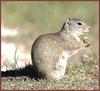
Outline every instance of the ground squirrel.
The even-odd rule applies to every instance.
[[[38,37],[35,41],[32,46],[31,53],[31,57],[33,65],[35,71],[37,72],[38,76],[40,76],[44,78],[57,80],[63,77],[64,76],[67,65],[68,58],[69,58],[73,55],[77,53],[79,50],[83,49],[89,45],[88,43],[84,43],[81,39],[80,37],[84,35],[85,33],[89,32],[90,26],[86,23],[83,21],[76,19],[70,18],[66,20],[61,29],[61,30],[56,33],[45,34]]]

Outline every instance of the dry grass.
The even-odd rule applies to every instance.
[[[4,77],[1,79],[2,85],[1,85],[3,90],[14,90],[12,89],[20,90],[18,89],[22,90],[41,89],[67,89],[67,90],[69,89],[84,90],[98,90],[99,88],[99,83],[98,79],[99,81],[98,67],[97,63],[84,63],[86,64],[82,64],[79,66],[71,66],[67,69],[67,73],[65,75],[61,80],[57,81],[42,79],[40,79],[36,80],[35,78],[31,78],[27,76],[22,75],[24,76],[6,77]],[[26,70],[26,75],[28,71],[29,72],[31,72],[31,69],[29,69],[29,71]],[[23,71],[19,71],[21,75],[22,72]],[[15,73],[18,74],[18,72]],[[29,73],[28,74],[31,74]]]

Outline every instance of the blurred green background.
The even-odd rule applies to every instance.
[[[12,39],[12,40],[16,43],[22,43],[26,45],[28,50],[30,50],[32,44],[34,40],[35,39],[40,35],[45,33],[56,32],[60,30],[64,22],[67,18],[77,18],[82,19],[82,20],[87,22],[92,28],[90,32],[90,36],[92,40],[92,43],[94,43],[94,49],[97,50],[98,50],[98,31],[99,33],[98,28],[99,12],[99,6],[98,1],[62,1],[30,1],[22,2],[24,1],[17,2],[19,1],[12,1],[6,2],[8,1],[3,1],[1,5],[1,11],[2,9],[1,17],[1,21],[4,26],[8,28],[12,28],[17,27],[19,31],[20,32],[18,36]],[[11,39],[7,38],[10,42]]]

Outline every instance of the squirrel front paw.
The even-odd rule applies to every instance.
[[[86,35],[83,39],[83,43],[85,44],[85,47],[89,47],[90,45],[89,39]]]

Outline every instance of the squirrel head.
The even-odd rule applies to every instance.
[[[91,28],[88,24],[83,21],[78,19],[68,18],[63,25],[62,30],[63,30],[67,33],[77,35],[77,36],[84,35],[84,33],[89,32],[90,27]]]

